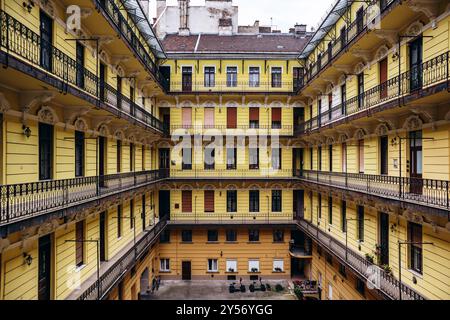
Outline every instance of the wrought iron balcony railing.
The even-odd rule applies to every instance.
[[[114,193],[123,191],[148,184],[168,177],[168,171],[163,169],[157,170],[113,174],[102,176],[82,177],[70,179],[42,181],[9,185],[0,185],[0,226],[12,223],[82,203],[94,200]]]
[[[395,199],[443,209],[450,209],[450,181],[440,180],[405,177],[351,173],[327,172],[323,171],[303,170],[295,172],[297,177],[304,180],[336,187]]]
[[[169,224],[192,224],[190,223],[199,224],[277,224],[294,223],[294,214],[283,210],[282,212],[248,212],[191,212],[171,213]],[[264,199],[260,200],[264,202]]]
[[[208,81],[200,80],[191,80],[187,81],[170,81],[170,93],[175,93],[188,94],[192,92],[196,93],[199,92],[228,92],[239,93],[256,92],[264,93],[277,92],[275,93],[284,92],[288,93],[293,92],[301,85],[301,80],[287,81],[251,81],[223,80],[225,81],[219,80]]]
[[[140,240],[113,264],[113,265],[100,275],[99,279],[97,280],[85,290],[80,295],[77,300],[97,300],[105,299],[110,291],[115,287],[125,274],[135,266],[137,262],[147,251],[152,244],[157,240],[160,233],[165,229],[167,222],[166,220],[160,220],[152,229],[145,231],[146,233]]]
[[[121,11],[114,1],[115,0],[95,0],[96,6],[102,10],[109,18],[120,33],[126,40],[132,49],[140,59],[147,69],[155,78],[166,92],[168,91],[169,85],[167,80],[161,73],[153,58],[150,55],[148,51],[145,47],[136,33],[137,28],[132,28],[127,19],[122,15]],[[153,35],[146,35],[147,37],[151,37]],[[145,38],[144,37],[141,33],[141,38]]]
[[[291,169],[277,169],[262,167],[261,164],[258,168],[250,169],[213,169],[215,168],[207,169],[170,169],[170,175],[171,179],[204,179],[208,178],[217,179],[280,179],[285,178],[292,179],[293,177]]]
[[[239,135],[244,133],[243,130],[247,130],[244,132],[247,134],[252,134],[252,129],[255,134],[260,134],[265,133],[269,134],[292,135],[293,133],[293,125],[287,125],[273,122],[271,125],[264,124],[252,125],[236,125],[235,128],[231,128],[226,125],[207,125],[203,124],[185,125],[171,125],[171,134],[178,133],[186,132],[187,134],[206,132],[214,133],[214,129],[218,131],[223,135],[234,134]]]
[[[350,249],[329,234],[321,230],[316,226],[305,220],[298,220],[298,226],[310,237],[321,246],[325,248],[334,255],[341,261],[346,264],[358,274],[368,281],[372,282],[376,288],[384,294],[392,299],[399,299],[399,291],[401,288],[402,294],[402,299],[407,300],[426,300],[423,296],[406,285],[393,277],[380,268],[375,269],[378,272],[374,273],[374,265],[362,256],[351,249]]]
[[[120,110],[128,115],[153,128],[163,132],[164,128],[162,122],[146,110],[114,90],[107,84],[99,80],[97,76],[85,67],[51,44],[45,41],[37,34],[17,20],[9,15],[5,12],[0,10],[0,50],[5,52],[7,55],[11,54],[60,79],[62,84],[57,88],[63,92],[67,92],[68,85],[78,88],[93,97],[99,102],[104,102],[111,106]],[[123,103],[127,108],[120,108],[120,100],[127,100]]]
[[[304,134],[320,128],[330,123],[365,110],[369,110],[373,107],[402,97],[416,92],[436,84],[445,82],[449,87],[450,75],[449,71],[450,61],[450,51],[448,51],[421,64],[421,65],[392,78],[385,82],[365,91],[359,95],[346,100],[345,102],[334,107],[300,124],[295,134]]]
[[[307,66],[304,75],[304,80],[299,84],[301,85],[298,90],[302,89],[304,85],[308,84],[319,72],[327,67],[333,60],[336,56],[349,46],[354,39],[367,30],[369,24],[373,23],[374,20],[378,19],[380,15],[384,13],[396,0],[372,0],[369,4],[374,5],[378,4],[380,11],[379,16],[371,20],[369,19],[368,12],[369,6],[366,6],[361,15],[350,23],[344,33],[332,41],[325,52],[313,63]]]

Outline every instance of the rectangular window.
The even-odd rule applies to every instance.
[[[85,79],[84,81],[85,60],[85,54],[84,47],[81,43],[77,41],[76,44],[76,71],[77,69],[76,76],[76,83],[78,87],[84,89]]]
[[[218,260],[216,259],[208,259],[208,272],[218,272]]]
[[[284,260],[280,259],[277,259],[273,260],[273,271],[276,272],[283,272],[284,270]]]
[[[346,201],[344,200],[342,200],[341,205],[341,228],[342,232],[347,232],[347,223],[346,218],[347,220],[346,213]]]
[[[163,230],[160,235],[160,243],[170,243],[170,230],[165,229],[167,230]]]
[[[228,107],[227,110],[227,128],[232,129],[238,128],[237,127],[237,108],[233,107]]]
[[[192,90],[192,67],[182,67],[182,91],[185,92],[191,92]]]
[[[273,233],[273,242],[284,242],[284,231],[282,230],[274,230]]]
[[[272,120],[271,125],[272,129],[281,129],[282,111],[282,109],[280,108],[272,108],[271,110],[271,114]]]
[[[282,210],[282,190],[272,190],[272,212],[281,212]]]
[[[318,215],[319,221],[322,217],[322,196],[319,192],[318,194]]]
[[[134,227],[134,199],[131,199],[130,202],[130,229],[133,229]]]
[[[329,197],[328,200],[328,222],[331,226],[333,223],[333,214],[332,210],[333,208],[333,204],[332,197]]]
[[[122,235],[122,205],[118,205],[117,212],[117,238],[120,238]]]
[[[364,73],[361,73],[357,75],[358,87],[357,93],[358,95],[358,108],[362,108],[364,104]]]
[[[217,242],[218,240],[218,230],[208,230],[207,233],[207,241],[210,242]]]
[[[346,269],[345,265],[344,265],[341,263],[339,263],[339,272],[344,278],[348,277],[346,275]]]
[[[204,70],[204,75],[205,87],[214,87],[215,85],[215,67],[205,67]]]
[[[387,175],[388,173],[388,138],[387,136],[384,136],[380,137],[380,174],[383,175]]]
[[[249,148],[249,169],[259,169],[259,149],[257,148]]]
[[[356,289],[361,295],[365,296],[365,281],[361,280],[360,278],[356,278],[356,286],[355,284]]]
[[[80,177],[84,176],[84,165],[85,143],[85,139],[84,132],[76,131],[75,132],[75,175],[76,177]]]
[[[227,190],[227,212],[237,212],[237,191],[235,190]]]
[[[121,140],[117,140],[117,152],[116,156],[117,160],[116,162],[117,166],[117,173],[120,173],[121,171],[121,164],[122,146],[122,142]]]
[[[182,230],[181,233],[182,238],[182,242],[192,242],[192,230]]]
[[[249,211],[252,212],[259,212],[259,190],[250,190],[249,193]]]
[[[185,129],[190,129],[192,126],[192,108],[187,107],[183,107],[182,110],[182,127]]]
[[[185,213],[191,213],[192,211],[192,191],[190,190],[183,190],[182,193],[182,212]]]
[[[256,107],[250,107],[249,110],[249,127],[252,128],[259,128],[259,114],[260,108]]]
[[[214,170],[215,168],[215,149],[211,147],[208,147],[204,149],[204,169],[207,170]]]
[[[346,86],[345,82],[342,86],[341,84],[341,111],[342,115],[345,115],[346,113]]]
[[[145,147],[146,146],[142,145],[141,150],[141,165],[142,171],[145,171],[146,169],[146,164],[145,157],[146,159],[145,152]]]
[[[232,229],[228,229],[227,231],[226,229],[226,241],[229,242],[235,242],[237,239],[237,234],[236,230]]]
[[[52,179],[53,151],[53,126],[48,124],[43,123],[39,123],[39,180],[47,180]]]
[[[170,272],[170,259],[161,258],[160,261],[160,271],[165,272]]]
[[[227,67],[227,87],[237,87],[237,67]]]
[[[214,198],[215,194],[214,190],[205,190],[204,193],[204,211],[207,212],[214,212],[214,205],[215,207]]]
[[[309,156],[310,160],[309,158],[310,162],[310,170],[313,170],[313,148],[309,148]]]
[[[422,226],[416,223],[408,222],[408,242],[412,242],[408,246],[409,255],[408,253],[409,262],[409,268],[414,271],[422,274],[423,270],[423,251],[421,241],[422,243]]]
[[[328,120],[331,120],[332,116],[332,109],[333,99],[333,95],[331,91],[328,95]]]
[[[182,151],[182,170],[192,170],[192,149],[190,148],[183,148]]]
[[[272,169],[281,169],[281,163],[282,165],[281,158],[281,148],[272,148],[271,158]]]
[[[328,160],[329,168],[329,172],[332,172],[333,170],[333,145],[329,145],[328,150]]]
[[[347,146],[345,142],[343,144],[342,142],[341,155],[341,168],[343,173],[347,172]]]
[[[259,67],[250,67],[249,70],[249,87],[259,87],[260,83],[260,71]]]
[[[257,229],[250,229],[249,232],[249,242],[258,242],[259,240],[259,230]]]
[[[133,172],[135,169],[135,145],[132,143],[130,143],[130,172]]]
[[[214,108],[204,108],[204,127],[207,128],[214,128],[215,124],[214,117],[215,119],[215,113]]]
[[[249,272],[259,272],[260,268],[259,267],[259,260],[253,259],[255,260],[251,259],[253,260],[249,260]]]
[[[293,70],[293,88],[295,92],[303,86],[303,79],[304,69],[299,67],[294,67]]]
[[[359,163],[359,173],[364,173],[365,169],[364,162],[364,140],[362,139],[358,141],[358,145]]]
[[[275,88],[281,88],[282,86],[282,68],[280,67],[272,67],[272,75],[271,73],[272,79],[272,87]]]
[[[236,169],[237,161],[237,148],[227,148],[227,169],[230,170],[234,170]]]
[[[76,223],[75,231],[76,235],[76,244],[75,242],[76,250],[76,266],[79,267],[83,265],[84,265],[84,249],[85,243],[83,242],[85,237],[84,222],[85,221],[80,221]]]
[[[318,167],[318,171],[322,171],[322,148],[320,145],[317,150],[317,157]]]
[[[361,242],[365,241],[364,240],[364,207],[362,206],[357,206],[357,232],[358,240]]]
[[[237,272],[238,268],[237,270],[237,260],[226,260],[226,272]]]

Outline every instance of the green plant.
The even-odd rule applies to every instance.
[[[374,263],[374,256],[368,253],[366,253],[365,256],[366,260],[370,262],[370,263]]]
[[[283,286],[280,284],[276,284],[275,289],[276,292],[280,292],[284,290]]]
[[[303,297],[303,295],[299,286],[295,286],[294,289],[294,294],[299,298],[297,299],[302,299]]]
[[[392,270],[390,266],[386,264],[382,265],[381,267],[385,272],[387,274],[392,276],[393,274]]]

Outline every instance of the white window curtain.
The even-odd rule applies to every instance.
[[[250,272],[254,272],[253,269],[256,269],[256,272],[259,272],[259,260],[249,260],[249,270]]]
[[[273,270],[276,271],[284,271],[284,261],[285,260],[277,259],[273,261]]]
[[[237,260],[227,260],[226,263],[226,271],[229,272],[237,272]],[[232,270],[234,271],[231,271]]]

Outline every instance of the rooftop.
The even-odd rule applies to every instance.
[[[300,53],[309,40],[309,36],[301,37],[290,34],[269,34],[247,35],[239,35],[237,34],[228,36],[212,35],[198,35],[182,36],[175,34],[165,36],[162,41],[164,49],[167,53],[258,53]]]

